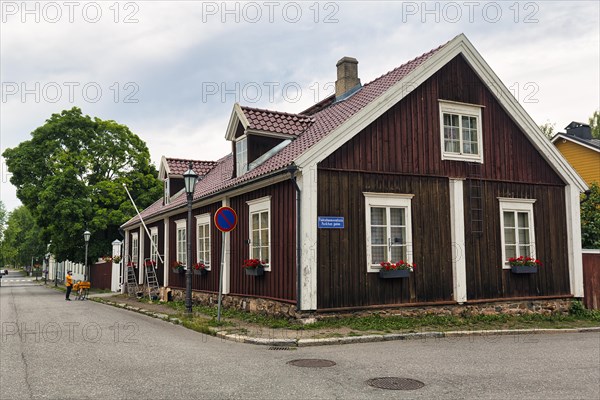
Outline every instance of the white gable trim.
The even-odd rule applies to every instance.
[[[487,86],[505,110],[550,165],[567,183],[575,185],[581,192],[587,190],[587,186],[556,148],[546,138],[532,119],[526,112],[465,36],[461,34],[445,45],[432,56],[380,96],[350,118],[295,160],[299,168],[305,168],[310,165],[314,165],[325,159],[342,145],[351,139],[393,106],[405,97],[455,57],[461,53],[471,67]]]
[[[167,179],[170,174],[170,170],[165,156],[163,155],[161,159],[158,178],[161,180]]]
[[[553,144],[560,139],[566,140],[579,145],[585,148],[587,148],[596,152],[600,153],[600,149],[594,147],[586,143],[577,140],[572,138],[571,136],[560,133],[559,133],[551,139],[551,140]]]
[[[235,140],[235,135],[237,128],[238,124],[241,123],[245,130],[249,126],[249,122],[246,117],[239,103],[235,103],[233,107],[232,113],[230,117],[225,137],[226,140],[231,141]]]

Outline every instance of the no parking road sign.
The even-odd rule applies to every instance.
[[[232,208],[228,207],[220,207],[216,212],[214,217],[214,221],[217,228],[218,229],[223,232],[230,232],[236,227],[237,223],[237,214]]]

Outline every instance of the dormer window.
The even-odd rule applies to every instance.
[[[170,195],[169,180],[168,178],[164,180],[164,185],[163,204],[166,205],[170,203]]]
[[[236,149],[236,176],[240,176],[248,171],[248,153],[247,136],[244,136],[236,141],[235,147]]]

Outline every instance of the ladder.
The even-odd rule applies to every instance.
[[[478,163],[469,163],[469,184],[470,206],[470,212],[471,234],[475,236],[481,236],[483,233],[483,227],[484,207],[481,169],[482,165]]]
[[[131,256],[128,255],[127,258],[130,261],[125,263],[126,268],[127,280],[127,292],[129,296],[133,297],[137,297],[138,291],[139,293],[139,288],[136,274],[134,269],[131,265]]]
[[[154,266],[150,265],[149,267],[145,265],[152,259],[146,258],[144,263],[144,267],[146,280],[145,284],[149,300],[155,300],[159,298],[160,292],[160,287],[156,273],[156,263]]]

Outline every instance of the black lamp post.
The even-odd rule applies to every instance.
[[[88,273],[88,265],[87,261],[88,255],[88,244],[91,234],[88,230],[86,230],[83,235],[84,235],[85,245],[85,252],[84,271],[84,281],[87,281]]]
[[[192,213],[192,203],[194,191],[198,176],[192,169],[192,164],[190,161],[188,170],[183,174],[185,189],[187,197],[187,206],[188,210],[186,236],[187,253],[186,278],[186,297],[185,301],[186,311],[187,315],[192,315],[192,262],[191,245]]]

